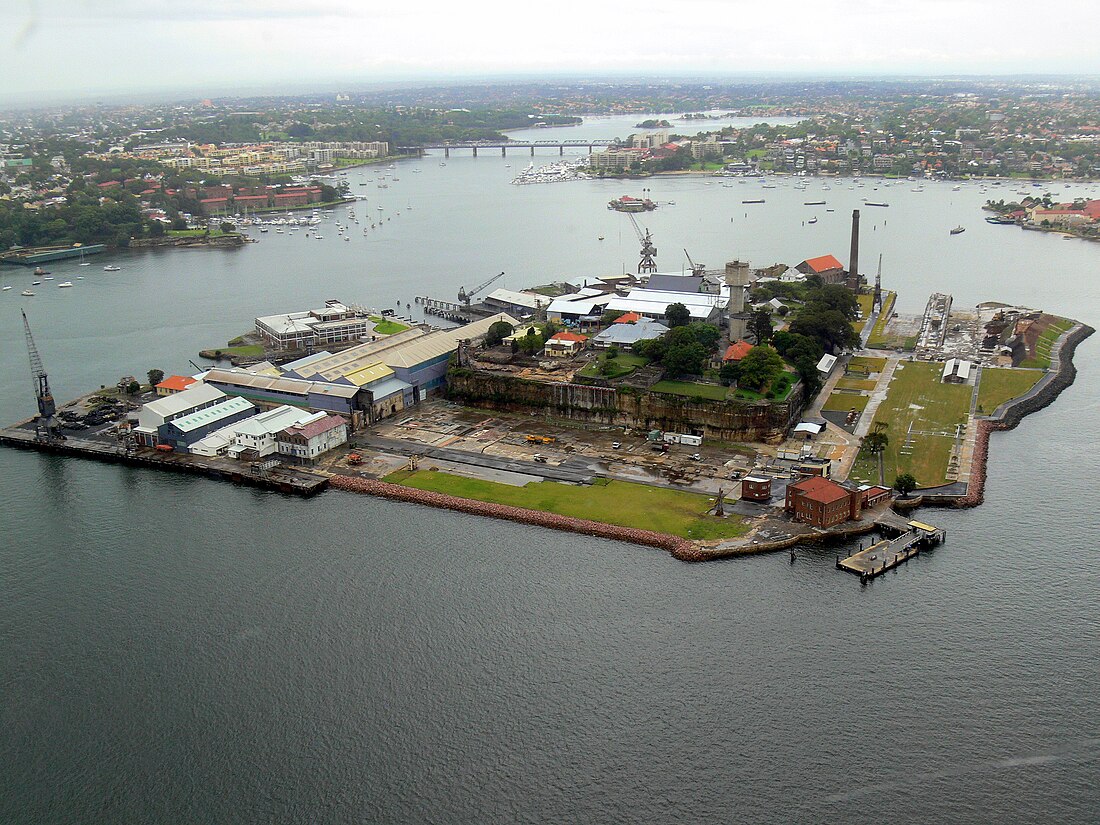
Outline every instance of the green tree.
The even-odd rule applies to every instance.
[[[163,381],[165,376],[162,370],[153,368],[147,372],[148,383],[152,388]]]
[[[615,322],[619,318],[625,314],[625,311],[615,310],[607,310],[602,315],[600,321],[601,326],[608,326]]]
[[[613,360],[617,358],[620,351],[617,345],[613,345],[607,348],[606,355],[606,360]]]
[[[672,328],[684,326],[690,323],[690,312],[686,306],[682,303],[677,302],[667,306],[665,314],[669,327]]]
[[[740,363],[736,361],[730,361],[723,364],[719,371],[719,377],[722,383],[730,387],[739,380],[740,374]]]
[[[755,346],[741,361],[738,382],[739,386],[758,392],[762,391],[777,378],[783,370],[783,363],[778,353],[769,346]]]
[[[127,385],[126,390],[127,393],[132,396],[137,394],[140,390],[141,386],[138,381],[134,380]]]
[[[754,337],[757,344],[767,344],[770,340],[772,336],[772,326],[771,315],[769,311],[761,309],[753,312],[748,325],[749,331]]]
[[[149,221],[149,233],[150,237],[157,238],[164,236],[165,232],[164,224],[160,221],[156,220]]]
[[[686,375],[697,375],[702,373],[708,354],[704,347],[696,341],[686,343],[673,343],[669,345],[663,359],[666,373],[671,376]]]
[[[221,232],[227,234],[231,233],[235,231],[235,225],[227,221],[220,224],[220,228]]]
[[[514,330],[513,325],[505,321],[497,321],[490,326],[485,336],[485,346],[492,347],[501,344],[504,338],[512,334]]]
[[[916,478],[910,473],[897,474],[893,487],[901,494],[903,498],[907,498],[913,491],[917,489],[918,483]]]

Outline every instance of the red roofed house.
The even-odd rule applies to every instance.
[[[168,396],[182,391],[196,382],[196,379],[183,376],[174,375],[166,378],[156,385],[155,392],[157,396]]]
[[[818,275],[824,283],[829,284],[844,283],[846,274],[842,263],[832,255],[825,255],[806,260],[796,266],[796,270],[806,275]]]
[[[583,349],[587,340],[587,336],[569,332],[558,332],[549,338],[545,344],[543,354],[548,357],[567,357],[575,354]]]
[[[614,323],[636,323],[641,320],[642,316],[635,312],[627,312],[615,319]]]
[[[785,509],[797,521],[804,522],[820,528],[826,528],[848,520],[859,518],[863,501],[863,494],[857,490],[850,490],[831,480],[820,476],[813,476],[787,486]]]
[[[727,349],[722,359],[724,363],[741,361],[754,347],[746,341],[742,340],[736,342],[731,344]]]
[[[277,434],[277,448],[279,453],[300,462],[314,461],[318,456],[338,446],[347,442],[348,434],[347,421],[340,416],[328,414],[319,414],[317,418],[300,425],[285,428]]]
[[[221,198],[205,198],[200,201],[203,214],[208,216],[226,210],[228,206],[228,199],[223,197]]]

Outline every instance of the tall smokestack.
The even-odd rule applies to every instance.
[[[859,242],[859,227],[860,213],[858,209],[854,209],[852,215],[851,244],[848,283],[855,284],[857,289],[859,282],[858,260]]]

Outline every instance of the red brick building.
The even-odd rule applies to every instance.
[[[258,195],[241,195],[239,194],[234,197],[234,203],[238,210],[267,208],[269,204],[269,199],[266,194]]]
[[[277,207],[293,207],[304,206],[310,203],[308,192],[285,192],[274,196],[274,205]]]
[[[207,216],[226,211],[228,207],[228,199],[224,197],[218,198],[205,198],[200,201],[203,214]]]
[[[862,495],[857,491],[852,491],[826,478],[816,476],[804,479],[787,487],[785,509],[797,521],[805,522],[817,527],[826,528],[860,516],[862,501]]]
[[[761,502],[766,502],[770,501],[772,494],[772,480],[768,477],[750,475],[742,479],[742,489],[741,496],[742,500]]]
[[[846,521],[859,519],[863,510],[888,500],[892,493],[891,489],[883,486],[863,486],[857,489],[851,489],[822,476],[811,476],[787,487],[785,510],[797,520],[823,529]]]
[[[845,282],[846,273],[842,263],[832,255],[825,255],[806,260],[797,265],[795,269],[805,275],[818,275],[825,284],[841,284]]]

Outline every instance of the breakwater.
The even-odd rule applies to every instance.
[[[687,561],[700,560],[698,548],[690,540],[658,532],[625,527],[495,503],[477,501],[360,477],[334,476],[328,481],[331,488],[389,499],[500,519],[579,534],[622,541],[666,550],[676,558]]]

